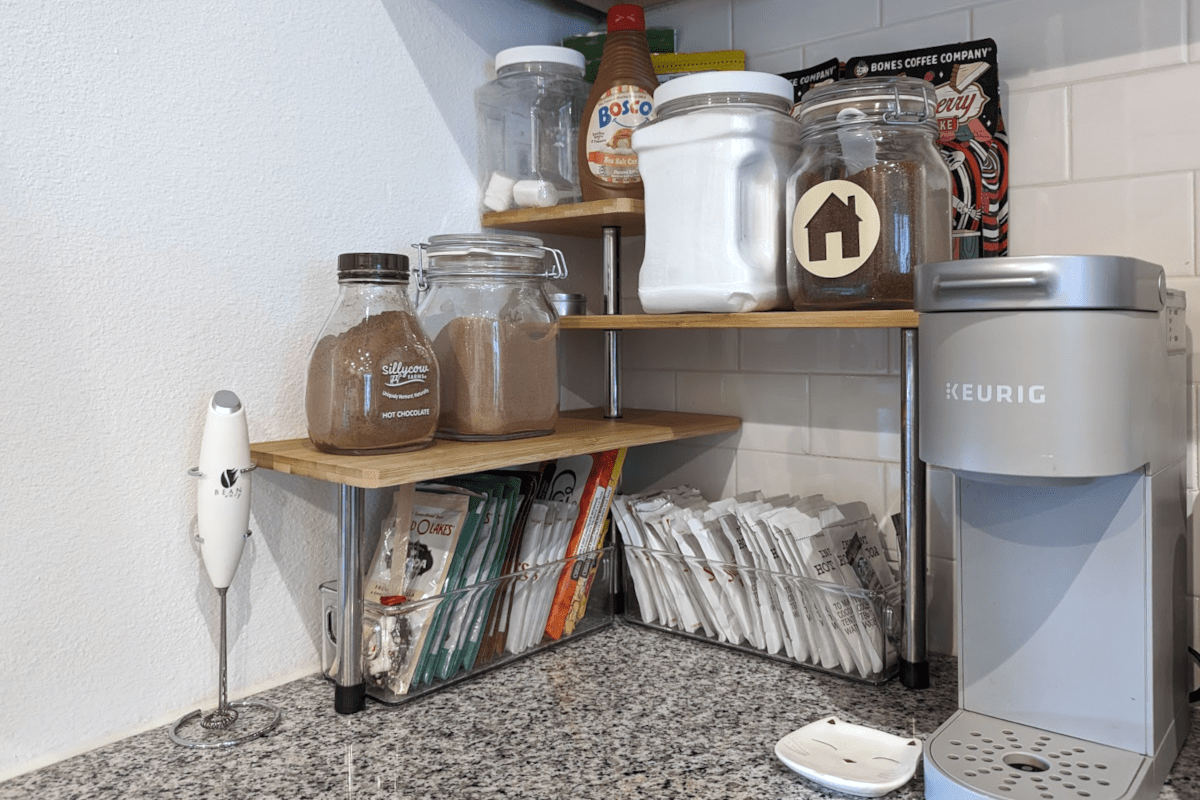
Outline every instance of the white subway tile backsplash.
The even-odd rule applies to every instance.
[[[1190,62],[1200,61],[1200,0],[1188,0],[1187,12],[1188,26],[1186,32],[1189,45],[1188,58]]]
[[[1200,596],[1200,515],[1197,514],[1198,492],[1188,491],[1187,496],[1187,503],[1188,515],[1187,520],[1189,529],[1187,577],[1188,594],[1194,597]]]
[[[618,248],[620,309],[622,313],[632,314],[643,313],[638,296],[638,279],[644,255],[645,236],[628,237],[620,236]],[[592,266],[596,273],[597,293],[594,302],[589,296],[589,307],[602,313],[604,307],[603,286],[603,271],[601,259],[602,245],[598,240],[588,239],[588,243],[593,247]]]
[[[1190,65],[1073,86],[1071,90],[1073,177],[1077,180],[1200,168],[1200,149],[1196,145],[1200,132],[1200,97],[1200,65]]]
[[[996,40],[1001,78],[1015,91],[1115,75],[1127,72],[1183,63],[1187,55],[1183,30],[1183,0],[1014,0],[1010,2],[986,4],[971,11],[975,38],[989,37]]]
[[[1190,597],[1188,605],[1190,628],[1190,638],[1187,645],[1200,652],[1200,598]],[[1200,665],[1193,660],[1193,666],[1189,673],[1190,678],[1187,686],[1192,687],[1200,685]]]
[[[686,5],[685,21],[680,22],[679,5],[645,9],[645,15],[647,27],[667,27],[676,29],[676,52],[698,52],[734,49],[732,43],[732,10],[733,0],[693,0]]]
[[[928,556],[951,560],[957,559],[957,544],[953,528],[953,520],[956,513],[957,497],[954,487],[953,473],[945,469],[931,467],[927,469],[926,484],[928,501],[927,510]]]
[[[885,374],[889,371],[888,334],[887,330],[865,329],[755,329],[742,331],[740,343],[740,365],[743,370],[761,372],[784,372],[866,374]]]
[[[888,53],[970,40],[970,15],[965,10],[942,15],[854,34],[841,36],[814,43],[805,47],[805,61],[811,65],[820,63],[832,57],[836,57],[843,61],[854,57]]]
[[[787,493],[806,495],[820,493],[836,503],[864,501],[877,519],[881,519],[886,511],[885,476],[885,463],[794,455],[741,449],[737,455],[737,492],[759,489],[769,495]]]
[[[810,393],[810,452],[814,455],[860,459],[898,461],[900,457],[900,381],[892,377],[814,375],[809,379]]]
[[[623,369],[621,376],[621,398],[623,407],[631,408],[678,411],[676,400],[676,377],[674,373],[651,370],[643,370]]]
[[[940,16],[954,10],[965,9],[978,4],[980,0],[882,0],[882,23],[884,27],[890,27],[922,17],[933,16]]]
[[[747,55],[747,70],[780,74],[794,71],[815,65],[805,61],[805,48],[801,46],[762,54]]]
[[[957,639],[955,588],[957,565],[955,561],[939,558],[929,558],[926,576],[927,647],[930,652],[957,656]]]
[[[904,365],[903,344],[903,331],[900,329],[888,329],[888,336],[887,345],[888,353],[888,370],[889,374],[898,375],[902,375]]]
[[[1200,387],[1191,383],[1188,387],[1187,414],[1187,455],[1185,484],[1190,493],[1200,490],[1200,462],[1198,456],[1199,449],[1196,441],[1197,433],[1200,429],[1197,415],[1200,411],[1200,405],[1197,401],[1200,397]]]
[[[1193,191],[1192,198],[1196,215],[1191,233],[1191,242],[1194,253],[1200,256],[1200,238],[1195,233],[1200,230],[1200,203],[1196,202],[1200,195],[1200,172],[1193,173]],[[1200,273],[1200,268],[1194,268],[1192,272]],[[1193,264],[1200,264],[1200,260],[1195,260]]]
[[[1194,252],[1192,241],[1195,213],[1192,207],[1192,175],[1183,172],[1174,174],[1039,187],[1010,189],[1010,255],[1069,254],[1099,254],[1131,256],[1162,265],[1169,276],[1181,276],[1194,274]]]
[[[560,332],[558,361],[560,373],[560,404],[563,409],[573,409],[596,406],[596,401],[591,398],[602,397],[604,392],[603,343],[600,332],[590,331]]]
[[[1061,182],[1069,179],[1068,91],[1064,86],[1050,90],[1012,93],[1001,111],[1011,140],[1021,143],[1019,157],[1010,158],[1009,185],[1015,187],[1032,184]]]
[[[1185,320],[1188,332],[1189,350],[1188,381],[1200,383],[1200,345],[1197,341],[1197,334],[1200,330],[1200,278],[1194,277],[1168,277],[1168,286],[1185,292],[1186,298]]]
[[[887,463],[885,467],[885,491],[886,505],[878,517],[879,523],[883,523],[885,516],[889,517],[902,511],[902,500],[903,486],[900,465],[896,463]],[[895,553],[888,556],[898,560],[899,554]]]
[[[622,333],[622,359],[624,367],[633,369],[692,370],[705,371],[732,371],[738,367],[738,331],[731,329],[703,329],[669,330],[630,330]]]
[[[688,484],[699,490],[705,498],[711,501],[737,494],[737,450],[722,445],[737,439],[728,435],[724,437],[705,437],[701,439],[643,446],[630,450],[623,471],[619,492],[628,493],[669,488]]]
[[[801,454],[809,452],[809,393],[807,376],[790,374],[741,373],[694,373],[685,372],[677,374],[677,410],[738,416],[742,419],[740,448]]]
[[[735,48],[745,50],[748,55],[769,52],[867,29],[877,28],[879,24],[878,0],[842,0],[836,3],[798,3],[793,0],[739,0],[733,4],[733,40]]]

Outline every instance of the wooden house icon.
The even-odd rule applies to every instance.
[[[826,261],[829,257],[826,250],[827,234],[838,231],[841,235],[841,259],[858,259],[860,251],[859,225],[862,220],[856,212],[856,198],[852,194],[844,201],[831,191],[822,204],[809,220],[806,226],[808,241],[808,261]]]

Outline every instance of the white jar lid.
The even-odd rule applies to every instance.
[[[530,45],[510,48],[500,51],[495,58],[495,67],[497,71],[506,66],[519,63],[538,62],[550,62],[563,64],[576,67],[583,73],[585,68],[585,59],[583,53],[574,49],[560,46],[540,45]]]
[[[654,103],[656,107],[668,102],[684,97],[720,93],[751,93],[777,96],[790,102],[795,98],[791,81],[776,74],[750,71],[709,71],[675,78],[660,85],[654,92]]]

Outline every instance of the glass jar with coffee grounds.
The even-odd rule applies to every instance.
[[[417,321],[415,310],[407,295],[410,263],[404,255],[376,253],[349,253],[338,256],[339,296],[310,353],[305,398],[308,433],[313,443],[320,451],[354,455],[392,453],[422,448],[432,444],[439,412],[438,365],[431,342]]]
[[[441,370],[440,387],[441,409],[437,437],[476,441],[503,440],[552,434],[560,411],[557,349],[559,319],[544,290],[546,279],[559,280],[567,275],[561,252],[543,246],[539,238],[493,234],[452,234],[435,236],[418,247],[419,320],[432,340]],[[546,254],[553,256],[553,266],[547,269]]]
[[[935,145],[938,134],[935,87],[918,78],[888,76],[845,80],[809,90],[796,113],[802,127],[801,150],[787,184],[788,291],[796,310],[910,308],[913,296],[913,271],[916,264],[951,259],[951,175]]]

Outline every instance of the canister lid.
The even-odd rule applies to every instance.
[[[541,240],[534,237],[504,234],[477,233],[473,234],[446,234],[431,236],[428,242],[415,244],[418,251],[418,285],[423,289],[425,276],[524,277],[540,277],[557,280],[567,277],[566,263],[561,251],[543,246]],[[547,255],[553,256],[554,264],[548,270],[543,261]]]
[[[936,114],[937,100],[935,87],[923,79],[904,76],[875,76],[837,81],[812,88],[804,97],[796,112],[797,118],[812,130],[817,126],[850,124],[855,125],[865,122],[926,126],[936,131]]]
[[[615,4],[609,7],[607,14],[607,23],[606,28],[609,33],[628,30],[645,31],[644,9],[638,4]]]
[[[712,94],[762,94],[776,96],[791,102],[794,96],[793,86],[789,80],[776,74],[748,71],[725,71],[721,70],[682,76],[663,83],[654,91],[654,104],[658,106],[685,97]]]
[[[409,277],[409,260],[404,254],[379,253],[344,253],[338,256],[338,280],[392,280],[407,281]]]
[[[914,308],[921,312],[1090,309],[1148,311],[1156,312],[1163,308],[1167,297],[1164,271],[1161,266],[1130,257],[1087,255],[1035,256],[971,259],[919,264],[914,271]]]
[[[495,69],[498,71],[504,67],[514,64],[534,62],[548,62],[562,64],[578,68],[581,74],[585,71],[585,58],[582,52],[568,47],[544,45],[529,45],[509,48],[501,51],[495,56]]]
[[[429,237],[428,243],[423,246],[429,256],[450,256],[474,254],[504,256],[529,257],[540,259],[544,256],[541,240],[535,237],[507,234],[442,234]]]

